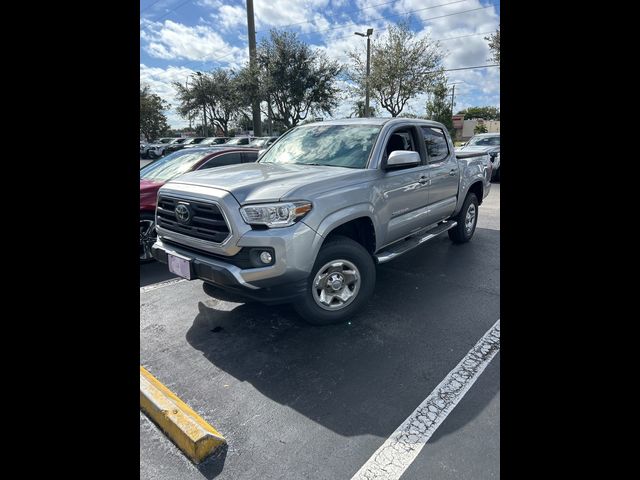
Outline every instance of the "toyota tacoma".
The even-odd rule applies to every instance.
[[[171,180],[159,188],[156,212],[157,239],[152,248],[153,257],[168,265],[170,271],[189,280],[203,280],[206,293],[237,296],[270,304],[290,303],[305,320],[313,324],[328,324],[344,321],[361,308],[373,293],[376,277],[376,264],[388,262],[446,231],[453,242],[464,243],[473,237],[478,217],[478,207],[489,192],[492,165],[486,153],[456,153],[449,134],[443,125],[432,121],[398,118],[360,118],[312,123],[291,129],[261,154],[257,162],[188,173]]]

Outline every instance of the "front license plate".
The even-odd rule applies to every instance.
[[[170,271],[175,274],[179,276],[188,280],[191,280],[191,268],[190,261],[187,259],[179,257],[170,254],[166,254],[168,255],[168,266]]]

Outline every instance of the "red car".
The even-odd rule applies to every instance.
[[[191,171],[241,163],[256,162],[258,155],[258,149],[244,148],[233,148],[221,146],[217,147],[197,148],[184,149],[168,155],[145,166],[140,171],[140,262],[147,262],[153,260],[151,253],[151,247],[156,240],[155,223],[155,213],[158,189],[166,182],[178,176]]]

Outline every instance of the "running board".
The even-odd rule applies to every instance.
[[[413,236],[407,238],[403,241],[397,242],[384,250],[376,254],[375,257],[378,263],[385,263],[415,248],[454,227],[457,225],[457,221],[448,221],[428,230],[427,232],[418,233]]]

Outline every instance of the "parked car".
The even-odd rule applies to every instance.
[[[192,146],[194,147],[199,145],[206,137],[191,137],[180,143],[174,143],[167,145],[163,153],[166,155],[182,149],[188,146]]]
[[[198,146],[203,146],[218,145],[223,144],[230,138],[228,137],[206,137],[205,139],[198,143],[198,145],[188,145],[184,147],[187,148],[194,148]]]
[[[165,137],[157,140],[153,142],[141,144],[140,154],[141,158],[145,159],[149,158],[149,150],[156,147],[167,144],[175,139],[175,137]]]
[[[226,142],[225,141],[225,145],[236,145],[240,146],[243,145],[247,145],[255,138],[253,137],[233,137]]]
[[[492,163],[493,171],[492,180],[500,180],[500,133],[486,133],[475,135],[463,146],[455,150],[458,152],[476,152],[487,153],[490,157]]]
[[[295,127],[287,132],[254,163],[224,167],[213,172],[204,171],[188,173],[163,185],[158,191],[157,222],[157,239],[151,249],[154,258],[168,265],[170,271],[189,280],[201,279],[205,282],[207,293],[226,292],[269,304],[290,303],[305,320],[313,324],[326,324],[345,321],[367,303],[374,290],[377,264],[387,262],[446,232],[454,243],[468,242],[474,234],[478,217],[478,207],[489,193],[492,165],[487,154],[470,152],[457,155],[446,127],[438,122],[405,118],[363,118],[319,122]]]
[[[255,162],[258,156],[258,151],[248,149],[226,148],[212,148],[182,150],[168,155],[140,169],[140,262],[146,262],[152,260],[151,247],[156,238],[154,213],[156,208],[156,200],[158,189],[166,182],[184,173],[196,170],[207,170],[211,168],[242,163]]]
[[[252,140],[248,145],[249,146],[263,149],[266,148],[275,142],[279,137],[278,137],[272,136],[274,137],[257,137]]]
[[[185,137],[181,137],[179,138],[173,138],[170,142],[164,143],[160,143],[152,145],[148,150],[147,154],[149,158],[154,159],[160,158],[160,157],[164,156],[167,149],[168,148],[174,145],[183,143],[188,139]]]

